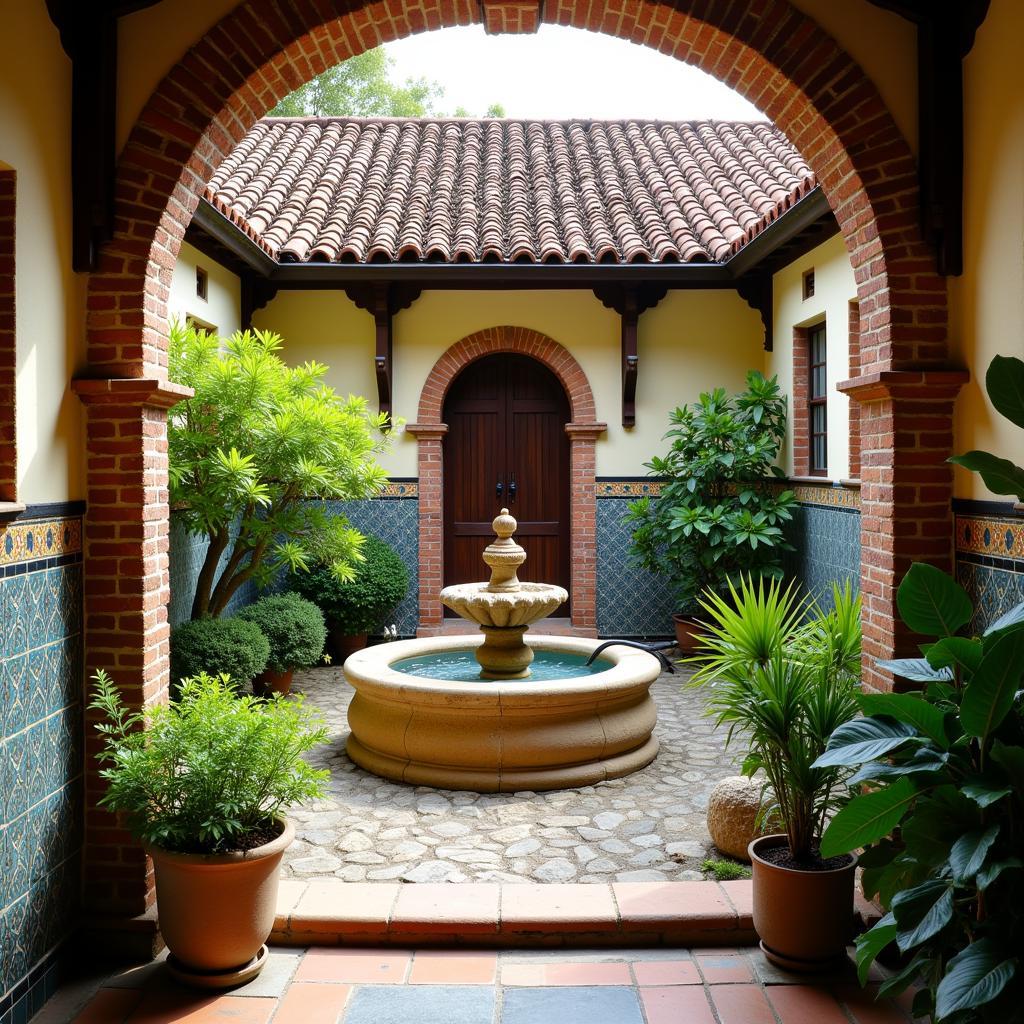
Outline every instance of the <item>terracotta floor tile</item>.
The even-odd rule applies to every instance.
[[[660,986],[697,985],[701,984],[701,979],[694,960],[650,960],[633,962],[633,972],[638,984],[642,986]]]
[[[693,987],[673,986],[671,987],[641,987],[640,993],[647,1024],[716,1024],[704,987]]]
[[[681,918],[708,928],[732,929],[736,925],[736,914],[715,882],[664,882],[660,883],[616,883],[612,886],[624,931],[644,930],[653,922],[670,921],[677,924]]]
[[[753,896],[752,881],[748,879],[722,882],[720,886],[730,902],[736,910],[742,924],[750,925],[752,921],[753,905]]]
[[[807,985],[775,985],[767,989],[769,999],[783,1024],[848,1024],[848,1019],[831,993],[827,990]]]
[[[476,952],[419,951],[415,953],[408,984],[443,984],[456,985],[479,984],[495,984],[497,971],[497,955],[493,953]]]
[[[874,991],[862,989],[857,985],[846,985],[836,989],[835,994],[846,1008],[848,1013],[857,1024],[907,1024],[908,1016],[890,999],[876,1000]]]
[[[599,884],[506,884],[501,887],[501,931],[521,930],[525,926],[553,925],[558,931],[616,931],[618,926],[618,916],[610,886]]]
[[[423,883],[400,885],[390,928],[393,933],[410,932],[420,933],[455,931],[468,933],[497,932],[501,886],[489,883],[470,883],[463,885]]]
[[[763,990],[757,985],[732,984],[711,987],[710,994],[721,1024],[776,1024],[776,1019],[765,997]]]
[[[140,1000],[141,994],[137,989],[101,988],[80,1013],[74,1019],[73,1024],[120,1024]]]
[[[208,996],[182,988],[173,990],[158,990],[144,995],[140,1004],[127,1018],[128,1024],[268,1024],[279,1001],[275,998],[251,997],[224,995]]]
[[[749,962],[745,956],[737,955],[730,955],[719,956],[704,954],[696,958],[705,980],[708,984],[741,983],[753,983],[755,979]]]
[[[287,990],[273,1019],[275,1024],[336,1024],[352,990],[349,985],[295,982]]]
[[[628,964],[621,962],[575,962],[571,963],[516,963],[503,965],[501,976],[502,985],[535,987],[558,986],[631,986],[632,982]]]
[[[311,881],[291,913],[292,931],[307,932],[329,931],[333,933],[356,931],[361,933],[386,931],[400,886],[390,883],[346,883],[336,879],[319,879]]]
[[[411,958],[411,953],[376,950],[330,949],[312,949],[305,955],[296,972],[294,981],[335,982],[349,984],[400,984],[404,981]]]

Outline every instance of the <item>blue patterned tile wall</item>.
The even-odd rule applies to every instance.
[[[970,628],[979,633],[1001,615],[1024,601],[1024,516],[1009,503],[956,501],[954,529],[957,577],[974,601],[976,613]]]
[[[859,586],[860,570],[860,515],[858,509],[801,503],[795,508],[793,520],[787,529],[787,537],[796,550],[788,553],[783,563],[788,575],[801,581],[809,593],[829,606],[833,582],[842,585],[848,580],[855,588]]]
[[[675,602],[665,580],[636,566],[629,555],[631,529],[625,519],[630,497],[598,497],[597,504],[597,627],[599,636],[670,636],[674,634],[672,618]]]
[[[34,519],[30,514],[0,527],[0,1022],[26,1020],[55,985],[52,954],[71,930],[77,903],[79,859],[82,839],[82,667],[81,644],[82,602],[81,518]]]

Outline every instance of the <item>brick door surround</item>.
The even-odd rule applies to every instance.
[[[516,353],[533,358],[556,374],[568,396],[572,420],[565,427],[570,441],[570,509],[571,621],[574,629],[587,634],[596,634],[596,439],[608,426],[597,421],[593,393],[582,367],[564,346],[536,330],[506,325],[475,332],[450,346],[437,361],[423,384],[416,422],[405,427],[418,440],[419,512],[419,636],[436,635],[443,627],[443,607],[438,596],[443,583],[444,550],[443,471],[443,445],[448,426],[441,421],[445,395],[460,372],[481,357],[501,353]]]
[[[472,0],[242,0],[198,39],[160,82],[133,126],[117,165],[115,236],[104,245],[87,293],[87,361],[80,374],[88,381],[87,518],[85,528],[85,671],[108,667],[131,707],[143,707],[166,698],[169,671],[166,608],[168,598],[166,408],[181,396],[166,389],[169,284],[181,243],[207,180],[255,121],[298,86],[349,56],[413,33],[481,22],[484,9]],[[856,277],[861,331],[859,376],[840,387],[861,404],[862,554],[866,683],[889,687],[893,679],[874,668],[871,655],[900,653],[908,640],[898,632],[895,593],[900,577],[915,558],[952,569],[952,468],[944,461],[952,450],[952,402],[965,375],[950,373],[946,284],[921,236],[916,159],[869,76],[831,35],[789,0],[639,0],[625,5],[604,0],[552,0],[536,8],[539,21],[609,34],[675,56],[727,83],[776,123],[811,166],[837,219]],[[86,910],[141,915],[155,903],[151,872],[142,858],[120,861],[125,839],[95,803],[100,781],[91,786],[87,818],[95,840],[86,847]],[[510,2],[499,17],[487,6],[491,31],[529,31],[534,20]],[[437,420],[433,452],[439,460],[444,426]],[[592,449],[586,421],[575,443]],[[429,438],[421,433],[420,460],[431,457]],[[93,388],[110,390],[104,401]]]

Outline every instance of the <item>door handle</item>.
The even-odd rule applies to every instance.
[[[509,486],[509,498],[510,502],[515,502],[517,491],[517,486],[514,472],[511,476]]]
[[[499,479],[496,485],[496,498],[500,500],[503,494],[503,482]]]

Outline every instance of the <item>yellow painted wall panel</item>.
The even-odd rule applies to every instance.
[[[240,329],[240,281],[237,275],[205,255],[187,243],[183,243],[173,272],[169,305],[169,315],[184,322],[190,316],[223,336],[228,336]],[[204,300],[197,295],[197,267],[207,271],[207,296]]]

